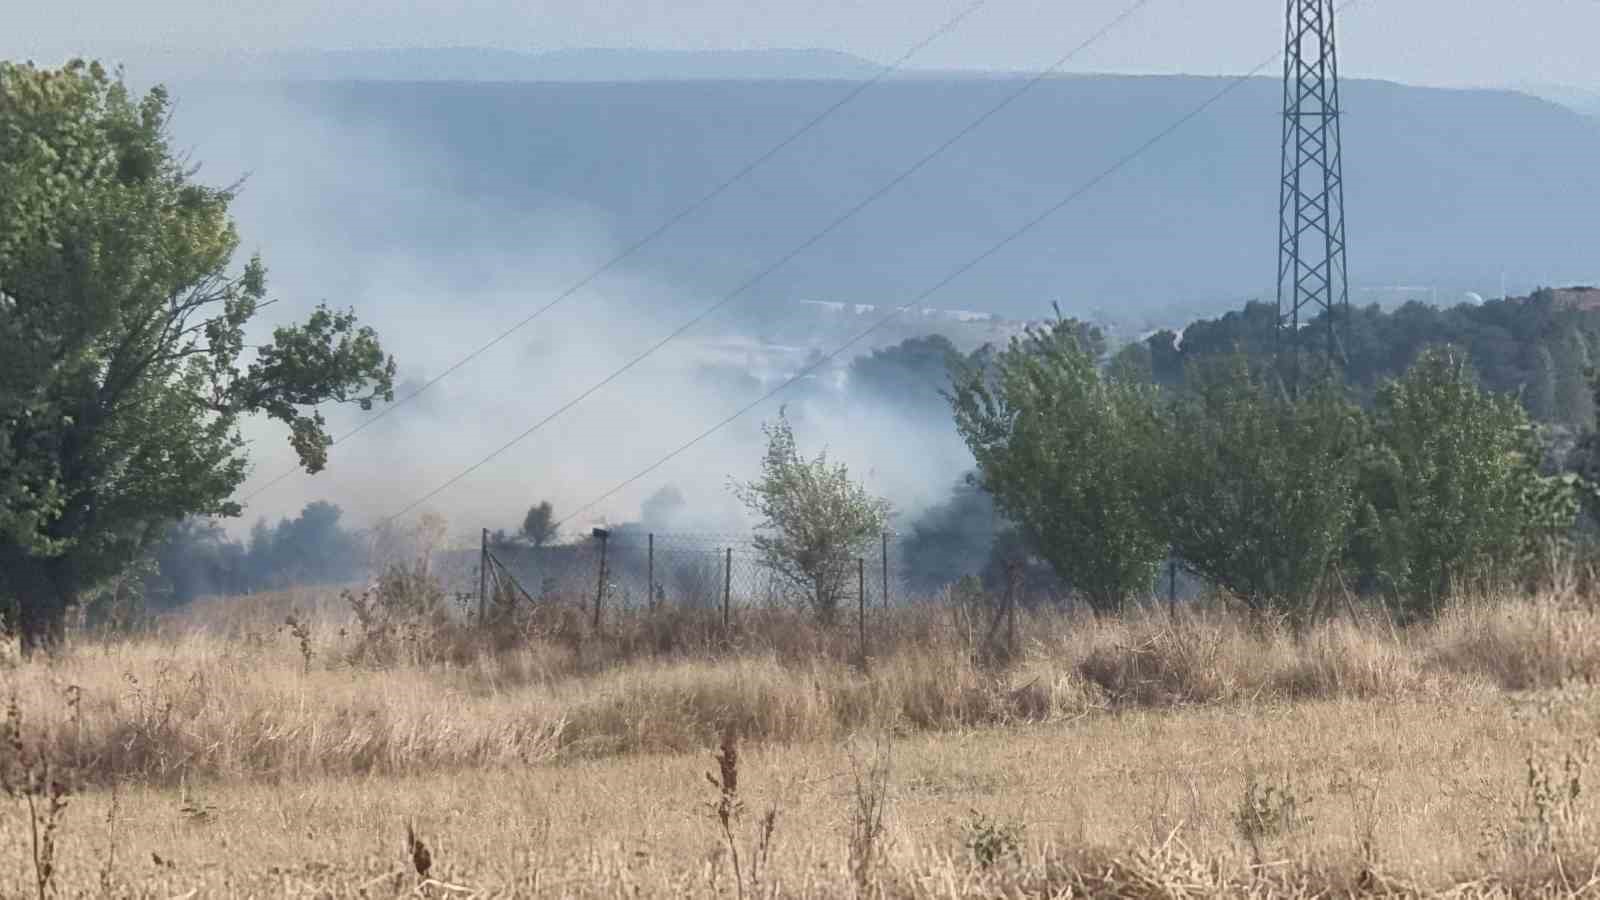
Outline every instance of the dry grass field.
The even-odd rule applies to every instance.
[[[635,896],[768,897],[1512,895],[1600,895],[1600,821],[1589,763],[1600,729],[1600,613],[1571,595],[1463,603],[1433,624],[1400,631],[1378,617],[1335,620],[1298,635],[1215,611],[1137,612],[1111,622],[1048,613],[1020,616],[1017,657],[1002,665],[974,653],[986,624],[948,606],[894,611],[871,622],[868,664],[853,659],[855,628],[821,631],[792,613],[746,613],[728,641],[691,618],[623,619],[598,638],[546,622],[509,640],[482,638],[445,626],[394,631],[376,648],[332,597],[289,594],[197,607],[145,634],[113,640],[85,636],[59,661],[0,661],[1,698],[10,702],[0,756],[10,796],[0,795],[0,897],[37,897],[43,861],[55,895],[153,897]]]

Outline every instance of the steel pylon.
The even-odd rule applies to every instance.
[[[1287,0],[1277,304],[1279,352],[1293,355],[1288,370],[1292,381],[1298,382],[1300,349],[1325,342],[1329,365],[1339,358],[1338,322],[1348,318],[1348,295],[1340,117],[1341,111],[1334,22],[1335,0]],[[1318,340],[1300,330],[1321,315],[1326,333]]]

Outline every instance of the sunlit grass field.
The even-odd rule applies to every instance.
[[[1287,896],[1366,893],[1577,894],[1600,890],[1591,750],[1600,731],[1600,697],[1586,686],[1600,670],[1600,612],[1568,595],[1464,600],[1433,624],[1400,630],[1368,610],[1302,632],[1208,608],[1144,610],[1105,620],[1050,612],[1020,614],[1014,655],[985,651],[986,614],[937,603],[890,611],[869,622],[869,657],[859,659],[854,625],[822,630],[796,611],[748,612],[731,636],[689,615],[622,618],[597,637],[551,618],[525,622],[514,636],[481,636],[452,625],[393,632],[378,654],[335,595],[304,592],[203,604],[134,637],[79,637],[61,660],[3,663],[4,695],[13,699],[5,755],[11,797],[0,798],[0,897],[37,896],[40,838],[49,845],[50,885],[61,896],[1073,896]]]

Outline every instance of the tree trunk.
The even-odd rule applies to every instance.
[[[11,580],[21,588],[17,592],[17,627],[22,655],[27,659],[37,653],[54,654],[64,645],[67,610],[76,602],[75,593],[60,579],[54,577],[48,564],[35,563],[22,566],[25,571],[12,573]]]

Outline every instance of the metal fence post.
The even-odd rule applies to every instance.
[[[1011,567],[1006,605],[1007,627],[1007,657],[1009,661],[1015,659],[1016,614],[1017,596],[1020,591],[1021,581],[1021,567],[1019,563],[1013,562]]]
[[[602,603],[607,575],[607,552],[609,531],[602,528],[594,528],[591,534],[600,541],[600,555],[597,590],[593,613],[593,629],[598,631],[600,627]]]
[[[886,612],[889,608],[888,535],[885,531],[882,535],[882,599],[883,607]]]
[[[481,536],[480,561],[480,579],[478,597],[478,619],[477,624],[481,627],[484,623],[486,618],[489,553],[488,545],[489,541],[489,529],[483,528]]]
[[[858,557],[858,601],[859,605],[858,622],[860,658],[864,666],[866,659],[865,611],[866,605],[866,598],[864,584],[864,557]]]
[[[730,619],[731,583],[732,547],[726,548],[724,578],[724,592],[722,616],[722,628],[725,635],[728,631]]]
[[[1176,620],[1177,608],[1176,577],[1177,564],[1176,557],[1169,560],[1169,574],[1168,596],[1169,618]]]
[[[647,592],[647,609],[653,614],[655,610],[656,596],[654,573],[654,532],[648,534]]]

